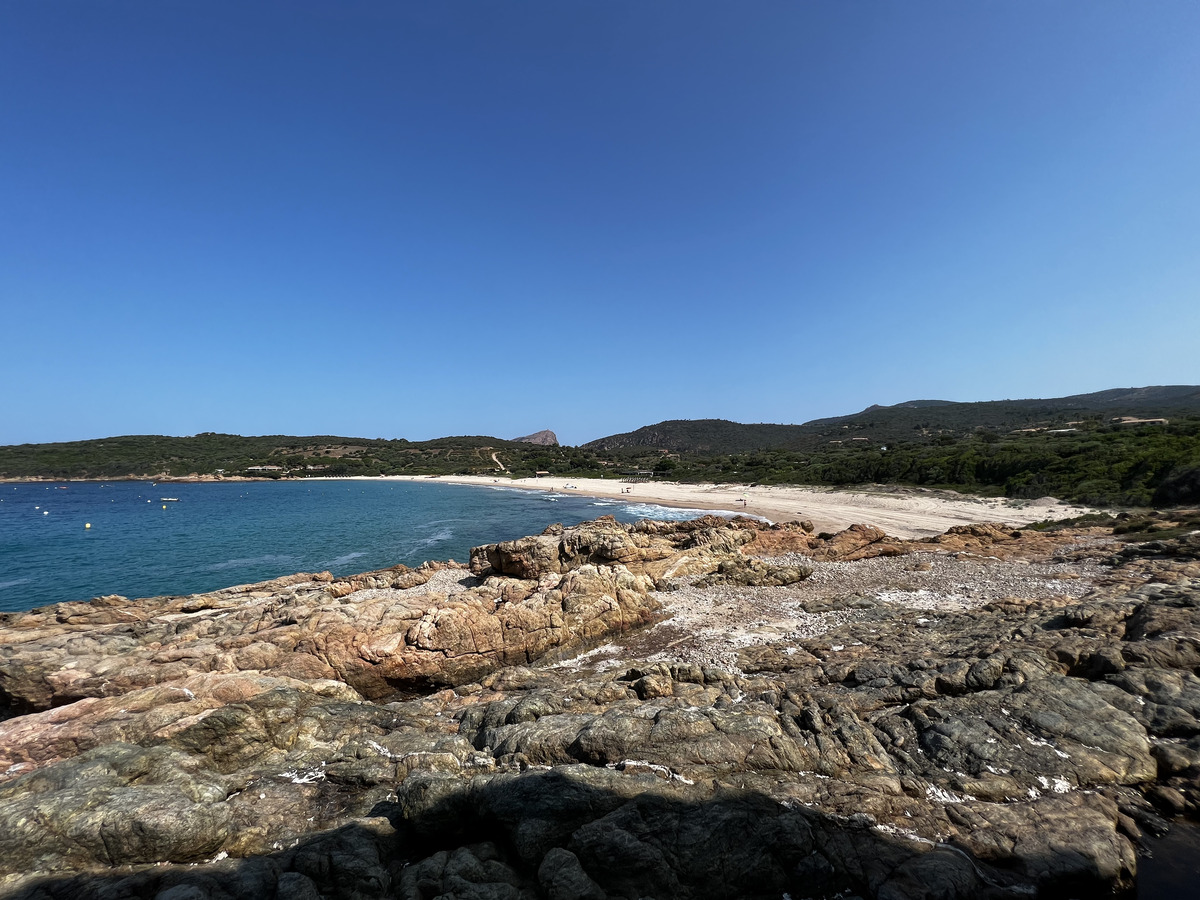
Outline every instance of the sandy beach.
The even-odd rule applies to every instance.
[[[981,498],[947,492],[892,488],[848,491],[789,485],[686,484],[671,482],[647,482],[629,483],[613,479],[565,478],[561,477],[519,478],[480,476],[383,476],[384,480],[434,481],[491,487],[499,486],[655,504],[679,508],[742,512],[777,522],[811,520],[819,531],[837,531],[857,523],[871,524],[901,538],[917,538],[942,533],[952,526],[980,522],[1000,522],[1018,526],[1041,520],[1069,518],[1095,510],[1048,499],[1011,501],[1003,498]]]

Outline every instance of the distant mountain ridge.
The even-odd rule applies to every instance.
[[[898,408],[925,408],[930,407],[954,405],[956,401],[950,401],[931,399],[933,400],[913,400],[893,405]],[[886,408],[877,404],[873,404],[869,409]]]
[[[718,419],[667,421],[577,447],[508,441],[486,436],[451,436],[428,441],[317,436],[240,436],[208,432],[187,437],[132,435],[59,443],[0,446],[0,479],[231,478],[288,478],[399,475],[473,475],[529,477],[541,472],[582,477],[608,477],[653,471],[656,476],[688,481],[847,485],[867,483],[904,484],[1002,492],[1011,497],[1058,496],[1091,504],[1145,505],[1150,502],[1200,502],[1200,386],[1154,386],[1109,390],[1060,398],[967,403],[922,399],[794,425],[740,423]]]
[[[1200,413],[1200,385],[1173,385],[1113,389],[1058,398],[963,402],[939,400],[912,400],[890,406],[873,405],[855,414],[813,420],[799,425],[773,424],[744,424],[721,419],[669,420],[625,433],[601,438],[583,445],[585,449],[608,450],[651,448],[675,452],[733,453],[772,449],[812,450],[840,440],[894,441],[920,439],[943,433],[961,433],[982,429],[1004,431],[1066,424],[1076,418],[1129,416],[1147,418]]]

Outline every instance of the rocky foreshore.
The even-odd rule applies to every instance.
[[[692,522],[620,524],[609,518],[473,550],[469,565],[429,564],[335,579],[323,572],[185,597],[105,597],[0,617],[0,896],[28,898],[510,898],[923,898],[1110,895],[1134,886],[1141,840],[1200,808],[1200,533],[1177,528],[1156,540],[1118,540],[1111,527],[1040,532],[993,525],[963,526],[932,539],[902,542],[866,525],[819,537],[809,527],[707,517]]]

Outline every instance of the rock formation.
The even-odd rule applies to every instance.
[[[469,567],[430,564],[353,576],[303,575],[191,597],[102,598],[0,617],[0,895],[27,898],[131,897],[176,900],[235,897],[710,898],[803,896],[922,897],[1100,896],[1133,883],[1139,839],[1200,808],[1200,551],[1194,534],[1123,545],[1102,528],[1045,534],[975,525],[923,542],[897,541],[863,525],[827,538],[793,527],[708,517],[694,522],[619,524],[610,519],[474,549]],[[732,654],[725,665],[683,652],[702,604],[735,612],[720,622]],[[751,620],[771,603],[795,620],[787,632]]]
[[[520,442],[546,446],[558,446],[559,443],[556,434],[550,430],[542,430],[535,433],[513,439],[514,442]]]

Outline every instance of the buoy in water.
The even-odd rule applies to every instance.
[[[89,529],[92,527],[91,524],[92,523],[85,523],[85,529]]]
[[[165,504],[163,504],[161,508],[165,510],[167,508]]]

